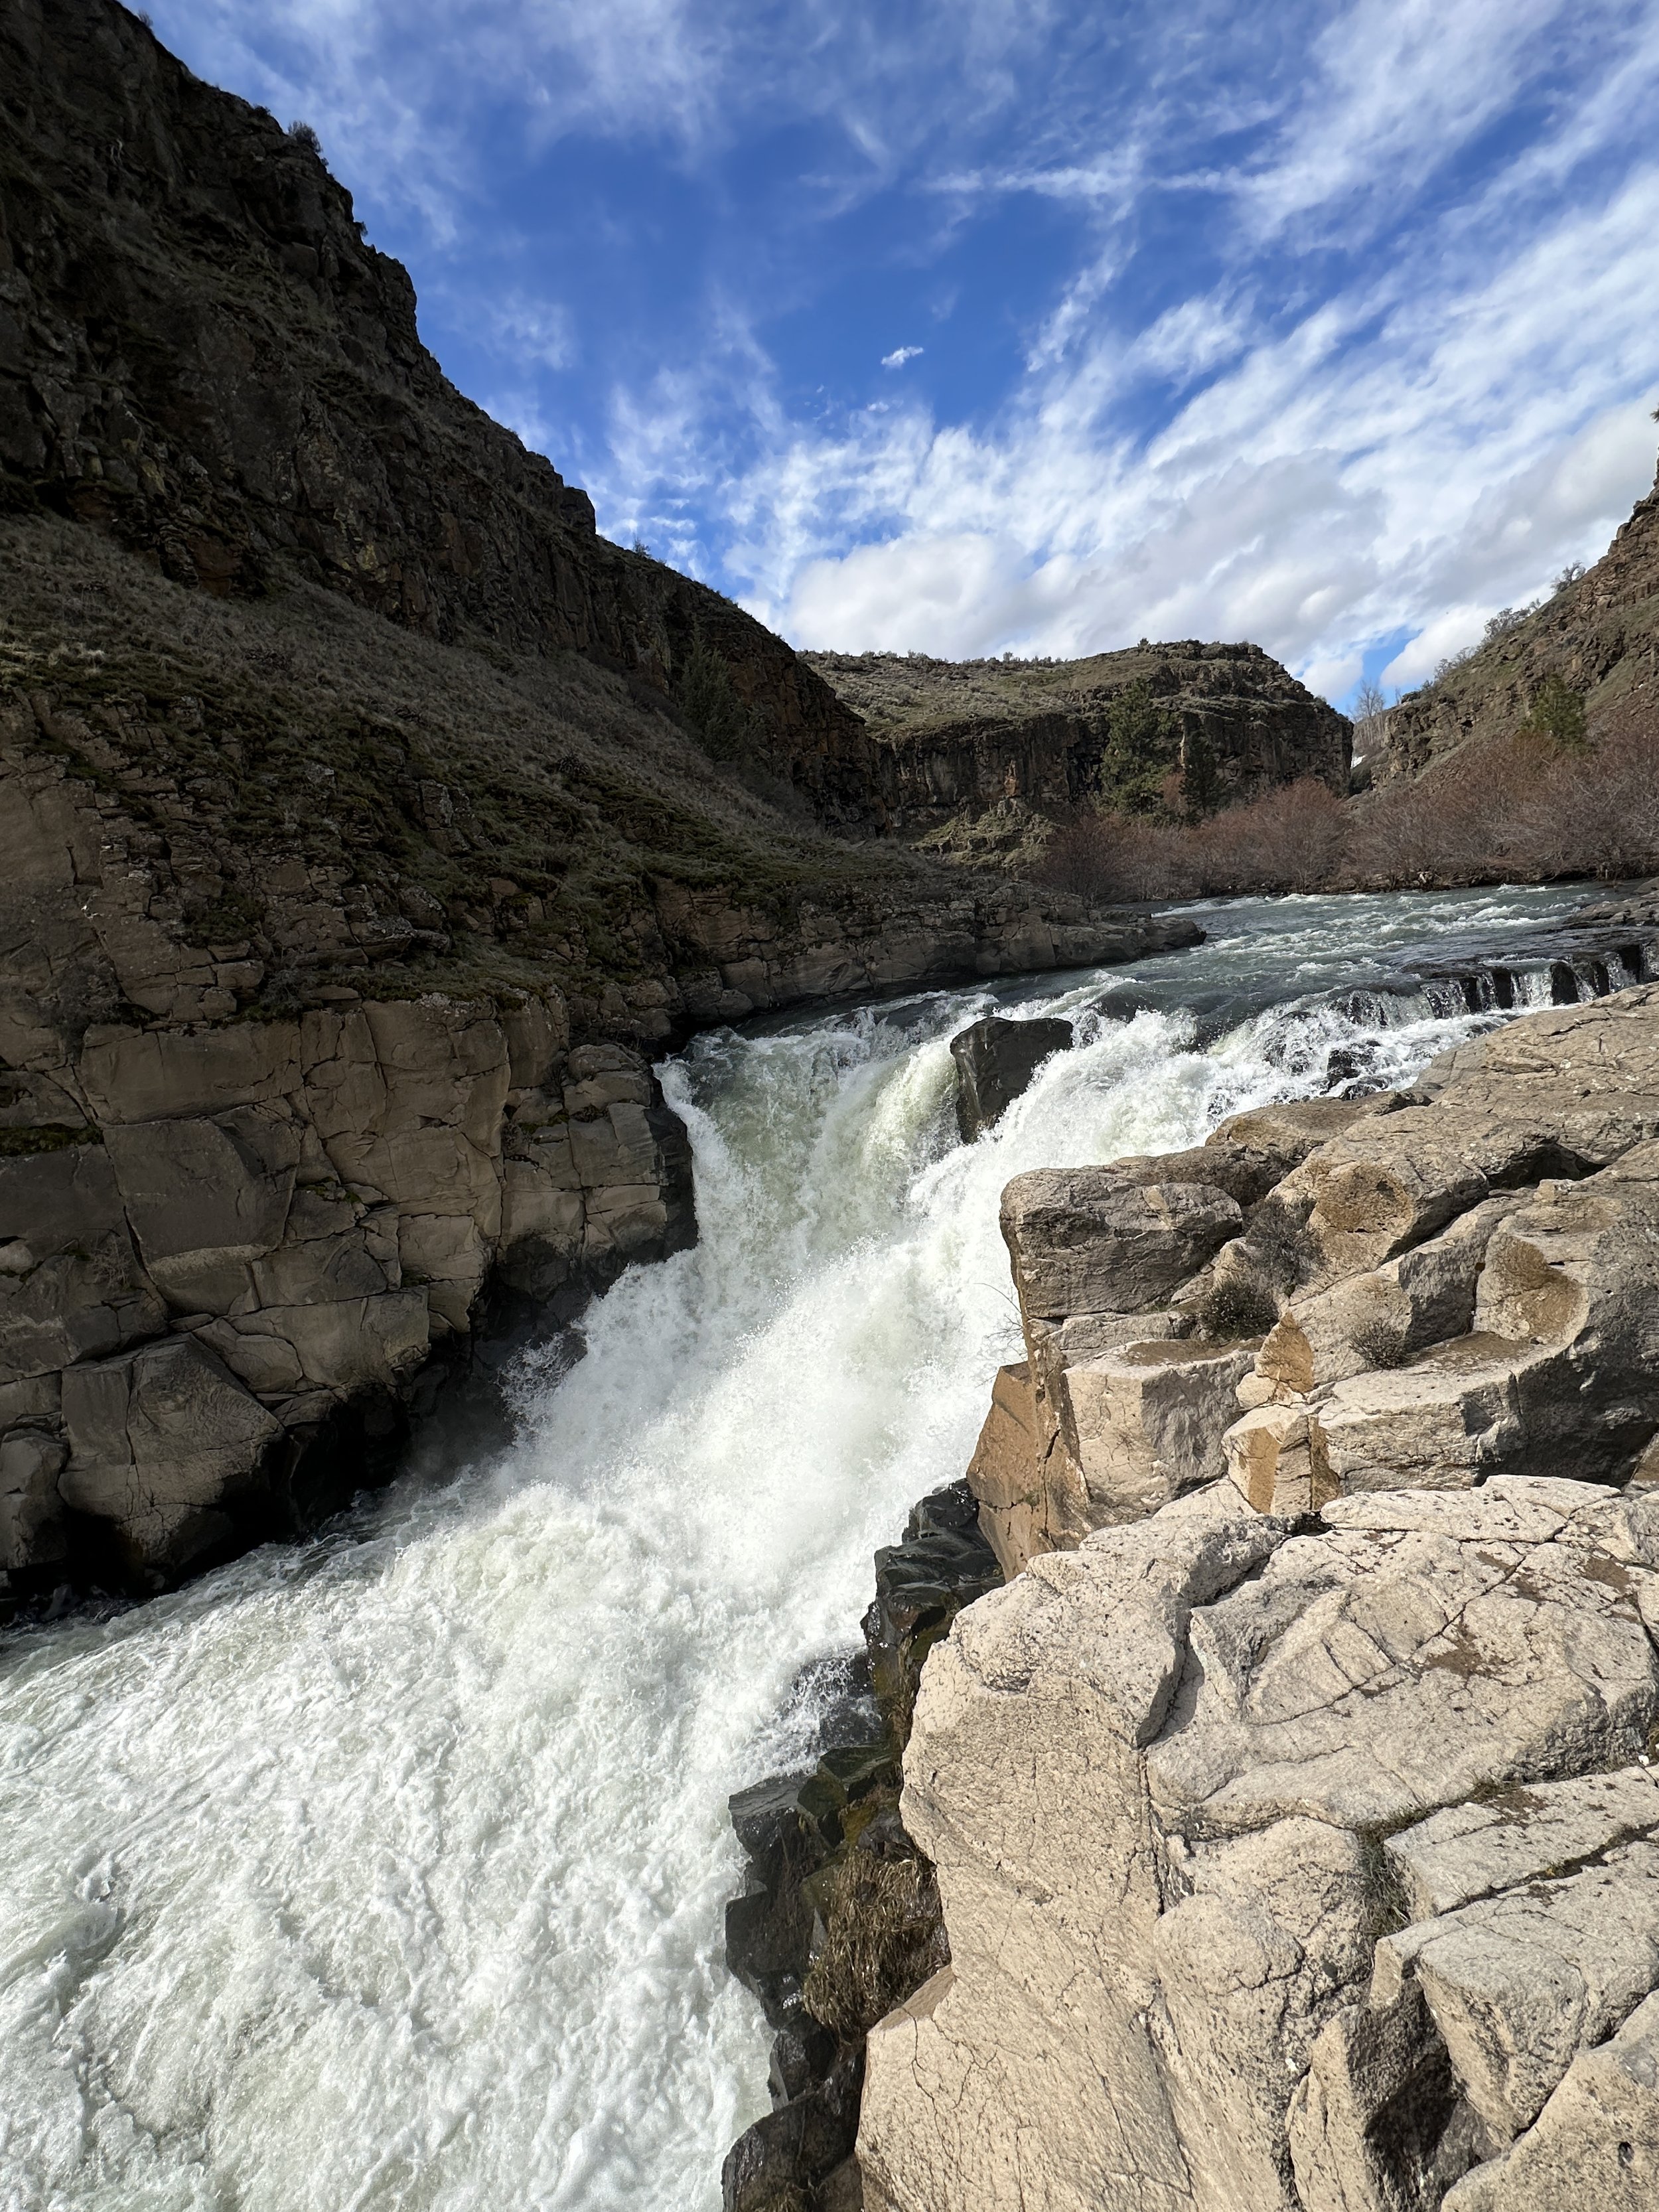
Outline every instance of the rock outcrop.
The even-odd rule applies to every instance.
[[[1256,1514],[1224,1482],[1047,1558],[964,1613],[925,1671],[905,1767],[904,1823],[938,1869],[952,1962],[871,2034],[859,2150],[870,2212],[996,2212],[999,2206],[1153,2212],[1564,2212],[1647,2205],[1659,2185],[1659,2086],[1653,2022],[1659,1977],[1659,1792],[1648,1762],[1659,1711],[1659,1498],[1565,1480],[1497,1477],[1475,1492],[1383,1492],[1330,1502],[1315,1522]]]
[[[1494,1474],[1573,1474],[1606,1482],[1629,1478],[1659,1432],[1659,1340],[1653,1324],[1659,1255],[1659,991],[1651,984],[1516,1023],[1434,1061],[1409,1093],[1304,1102],[1237,1116],[1188,1153],[1016,1177],[1002,1206],[1028,1359],[1001,1375],[970,1473],[988,1536],[1011,1575],[1039,1551],[1075,1545],[1092,1528],[1133,1518],[1224,1473],[1259,1510],[1297,1515],[1346,1493],[1408,1484],[1471,1486]]]
[[[563,1313],[629,1261],[672,1251],[691,1234],[688,1146],[639,1056],[617,1046],[570,1046],[567,1012],[556,993],[503,1007],[443,1000],[374,1001],[341,989],[331,1005],[299,1018],[219,1025],[89,1025],[75,1054],[15,1083],[0,1173],[0,1560],[15,1592],[93,1569],[150,1588],[252,1536],[290,1526],[302,1466],[326,1446],[363,1462],[362,1417],[386,1433],[436,1352],[466,1339],[488,1281]]]
[[[106,0],[9,0],[0,13],[0,480],[13,507],[44,507],[112,533],[180,583],[216,593],[260,593],[302,575],[428,637],[580,652],[666,693],[700,636],[763,725],[769,763],[829,820],[868,829],[882,820],[879,761],[857,718],[781,640],[706,586],[596,537],[589,498],[455,390],[417,337],[414,290],[402,265],[374,250],[313,145],[247,103],[199,82],[159,44],[143,20]]]
[[[858,2150],[870,2212],[1561,2212],[1649,2204],[1659,2183],[1659,989],[1650,986],[1511,1024],[1433,1061],[1409,1092],[1242,1114],[1188,1153],[1015,1178],[1003,1207],[1029,1358],[1001,1373],[969,1478],[1008,1585],[965,1611],[921,1676],[900,1810],[938,1879],[951,1962],[871,2032]]]
[[[1245,801],[1302,775],[1317,776],[1346,794],[1352,734],[1347,721],[1255,646],[1183,641],[1133,647],[1073,661],[939,661],[921,654],[810,653],[803,658],[861,718],[883,756],[883,777],[895,828],[910,836],[933,836],[942,852],[964,859],[1029,865],[1050,821],[1071,814],[1096,788],[1115,709],[1133,690],[1170,722],[1170,769],[1192,773],[1200,750],[1218,802]]]
[[[1055,1053],[1070,1049],[1075,1038],[1072,1023],[1058,1018],[1036,1018],[1021,1021],[987,1015],[951,1039],[951,1050],[957,1074],[957,1115],[963,1142],[969,1143],[995,1125],[1009,1105],[1028,1088],[1038,1067]]]

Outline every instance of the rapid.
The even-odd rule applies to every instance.
[[[265,1547],[167,1598],[18,1627],[0,1639],[0,2209],[137,2212],[712,2212],[726,2145],[765,2106],[766,2046],[757,2008],[724,1972],[721,1912],[740,1869],[724,1812],[728,1792],[801,1755],[812,1733],[810,1662],[855,1640],[878,1544],[895,1540],[914,1499],[963,1473],[1000,1363],[1018,1345],[997,1199],[1014,1172],[1191,1145],[1229,1111],[1326,1087],[1334,1052],[1393,1082],[1497,1015],[1330,995],[1382,972],[1391,952],[1536,928],[1577,895],[1508,890],[1439,896],[1243,901],[1200,911],[1211,942],[1132,969],[956,991],[701,1036],[659,1074],[693,1138],[700,1240],[693,1250],[625,1276],[584,1318],[585,1356],[528,1355],[513,1376],[519,1424],[510,1446],[406,1474],[307,1543]],[[957,1142],[949,1036],[992,1008],[1078,1016],[1079,1048],[1052,1060],[989,1137]]]

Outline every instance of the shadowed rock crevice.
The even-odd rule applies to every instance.
[[[943,1968],[950,1958],[933,1872],[897,1817],[901,1760],[924,1662],[962,1608],[1001,1580],[995,1560],[975,1527],[974,1499],[960,1483],[920,1502],[900,1542],[877,1553],[877,1598],[864,1619],[865,1650],[851,1663],[820,1724],[827,1747],[809,1774],[774,1777],[733,1796],[731,1816],[749,1863],[748,1890],[727,1908],[727,1958],[732,1969],[761,2001],[775,2035],[771,2085],[775,2110],[744,2133],[726,2160],[722,2180],[726,2212],[859,2212],[861,2186],[854,2154],[866,2032]]]

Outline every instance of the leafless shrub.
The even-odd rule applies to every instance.
[[[1203,1336],[1212,1341],[1225,1343],[1264,1336],[1275,1326],[1279,1317],[1277,1304],[1266,1287],[1251,1277],[1228,1276],[1212,1285],[1197,1305],[1198,1325]]]
[[[1567,741],[1533,719],[1513,734],[1468,744],[1413,781],[1392,784],[1347,805],[1311,778],[1191,825],[1091,814],[1060,829],[1049,846],[1043,873],[1058,886],[1102,898],[1133,899],[1553,879],[1583,874],[1617,879],[1659,871],[1659,713],[1640,695],[1602,719],[1588,739]]]
[[[1200,881],[1205,890],[1310,891],[1328,882],[1338,868],[1346,833],[1347,817],[1340,799],[1318,779],[1304,778],[1245,806],[1231,809],[1209,819],[1191,834]]]
[[[811,2014],[848,2040],[863,2034],[893,2006],[946,1963],[949,1955],[932,1867],[915,1858],[887,1859],[854,1849],[817,1881],[825,1931],[804,1979],[802,1997]]]
[[[1407,1365],[1411,1358],[1405,1332],[1398,1322],[1378,1316],[1354,1330],[1350,1339],[1353,1348],[1370,1367],[1378,1370],[1395,1370]]]

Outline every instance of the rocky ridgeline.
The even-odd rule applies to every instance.
[[[1193,745],[1202,745],[1218,800],[1239,803],[1304,775],[1319,776],[1341,794],[1348,790],[1351,730],[1347,721],[1256,646],[1188,641],[1135,647],[1071,661],[939,661],[921,654],[811,653],[802,657],[863,720],[881,755],[882,787],[895,828],[958,859],[1023,865],[1041,850],[1042,829],[1089,802],[1111,732],[1114,711],[1133,689],[1176,726],[1182,767]]]
[[[136,15],[106,0],[5,0],[0,32],[0,485],[14,509],[60,512],[113,536],[179,583],[220,595],[257,596],[303,576],[426,637],[583,653],[665,693],[700,631],[723,660],[744,702],[763,716],[775,764],[826,819],[867,829],[881,821],[880,763],[859,720],[787,645],[726,599],[664,565],[598,538],[589,498],[458,392],[420,341],[408,272],[366,242],[349,198],[309,143],[261,110],[195,79]]]
[[[1557,588],[1545,603],[1495,635],[1438,679],[1402,699],[1383,719],[1380,742],[1369,757],[1372,775],[1380,782],[1413,777],[1468,740],[1507,735],[1525,722],[1544,680],[1555,675],[1585,700],[1591,736],[1651,719],[1659,703],[1659,483],[1617,532],[1607,552],[1583,574]]]
[[[1520,1020],[1435,1061],[1409,1093],[1313,1102],[1239,1115],[1188,1153],[1015,1178],[1003,1207],[1029,1358],[1001,1374],[969,1480],[1009,1583],[965,1612],[926,1667],[904,1764],[903,1826],[935,1869],[951,1961],[870,2033],[858,2153],[871,2212],[988,2212],[1033,2204],[1144,2212],[1635,2212],[1659,2197],[1659,988]]]

